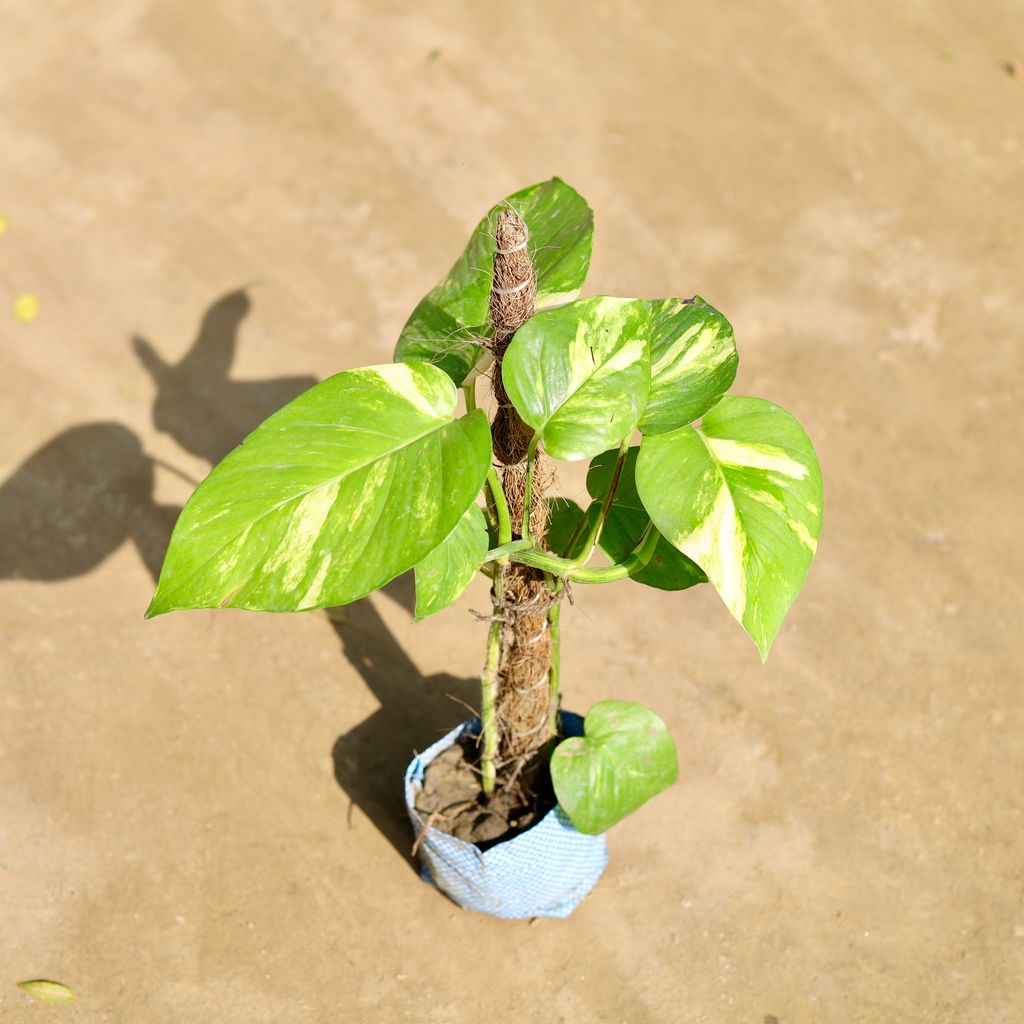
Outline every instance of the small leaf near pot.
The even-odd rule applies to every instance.
[[[585,736],[565,739],[556,749],[551,760],[551,774],[558,802],[579,832],[597,834],[605,831],[675,781],[678,776],[676,748],[664,722],[653,712],[637,703],[618,701],[604,701],[592,706],[585,719]]]

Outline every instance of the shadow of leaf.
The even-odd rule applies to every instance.
[[[179,509],[175,506],[160,506],[153,501],[154,463],[143,451],[137,435],[117,422],[96,422],[73,427],[56,436],[27,458],[0,487],[0,579],[61,580],[90,572],[127,540],[133,539],[151,572],[158,571],[160,557]]]

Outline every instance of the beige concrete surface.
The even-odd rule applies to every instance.
[[[276,0],[1,2],[0,30],[0,470],[0,1021],[21,1022],[626,1022],[1009,1024],[1024,1019],[1024,717],[1021,699],[1021,396],[1024,85],[1003,63],[1024,58],[1019,8],[1007,0],[632,3],[288,2]],[[570,707],[613,696],[647,702],[667,719],[681,749],[681,782],[612,832],[608,874],[571,920],[511,923],[463,914],[413,875],[398,788],[405,757],[462,717],[482,655],[483,587],[427,625],[412,626],[404,583],[350,609],[346,619],[202,612],[142,620],[171,520],[197,478],[267,412],[316,377],[388,358],[405,315],[452,261],[470,228],[492,200],[557,172],[579,188],[597,211],[596,251],[587,294],[703,295],[733,320],[741,353],[737,392],[773,398],[805,423],[825,468],[826,522],[816,564],[766,667],[709,587],[673,596],[626,585],[582,591],[566,616],[564,681]],[[63,1009],[30,1002],[14,982],[42,975],[72,985],[79,999]],[[38,319],[18,324],[10,305],[23,292],[38,296]]]

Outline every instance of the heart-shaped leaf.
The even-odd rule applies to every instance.
[[[36,979],[16,983],[17,987],[38,1001],[51,1004],[65,1004],[71,1002],[75,997],[75,993],[62,983],[43,979]]]
[[[491,459],[490,428],[482,409],[456,420],[457,390],[444,372],[423,362],[349,370],[314,386],[266,420],[212,471],[187,502],[175,527],[148,616],[182,608],[229,606],[261,610],[290,611],[344,604],[364,596],[421,561],[450,534],[481,489]]]
[[[738,363],[732,328],[724,316],[698,296],[691,300],[665,299],[650,302],[651,387],[650,396],[638,425],[644,434],[664,433],[693,422],[715,405],[733,383]]]
[[[651,520],[636,491],[635,468],[639,448],[631,447],[627,452],[616,487],[612,505],[599,539],[599,545],[613,563],[621,563],[633,551]],[[707,576],[695,563],[659,534],[654,553],[645,566],[631,574],[631,578],[642,584],[667,591],[681,590],[707,581]],[[618,458],[618,450],[611,450],[592,459],[587,477],[587,489],[596,502],[603,502],[611,483]]]
[[[656,714],[638,703],[610,700],[594,704],[585,717],[584,736],[564,739],[552,754],[550,769],[558,802],[578,830],[587,834],[602,833],[675,781],[678,776],[676,748],[666,726]]]
[[[528,250],[533,262],[537,284],[536,304],[539,309],[573,300],[579,292],[589,268],[593,235],[593,214],[585,200],[560,178],[552,179],[520,190],[494,206],[476,227],[463,253],[442,281],[423,298],[403,328],[395,352],[396,361],[421,360],[440,366],[460,387],[483,356],[480,340],[489,333],[489,299],[493,273],[495,216],[499,210],[512,206],[523,218],[529,231]]]
[[[648,344],[648,315],[646,304],[637,300],[596,296],[537,314],[519,329],[506,352],[502,364],[502,379],[509,398],[524,421],[538,432],[549,455],[573,461],[592,456],[619,443],[633,431],[646,402],[650,384]]]
[[[416,609],[415,616],[418,621],[441,610],[457,600],[475,576],[488,551],[488,538],[487,525],[482,509],[474,503],[467,510],[447,538],[415,566]]]
[[[803,583],[815,551],[822,520],[822,477],[811,442],[796,420],[776,405],[758,398],[725,397],[704,417],[700,428],[687,427],[642,439],[636,467],[636,485],[643,504],[662,535],[703,569],[733,615],[754,640],[764,661],[786,614]]]

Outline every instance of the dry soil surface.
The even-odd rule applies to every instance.
[[[284,2],[26,2],[0,1],[0,430],[0,1018],[7,1022],[650,1022],[991,1024],[1024,1020],[1021,407],[1024,90],[1020,12],[1011,1],[637,3]],[[462,913],[413,874],[399,778],[406,758],[463,716],[482,657],[484,586],[425,626],[411,624],[407,580],[335,617],[202,612],[142,621],[170,524],[193,483],[258,420],[311,381],[343,368],[388,360],[403,318],[459,252],[466,234],[492,200],[557,172],[589,197],[599,225],[588,294],[702,295],[732,318],[741,352],[737,393],[767,396],[798,415],[815,441],[826,478],[826,525],[816,564],[766,667],[709,587],[672,595],[624,585],[582,591],[566,615],[564,682],[572,708],[611,696],[644,701],[665,717],[680,745],[681,782],[611,833],[611,867],[593,895],[568,921],[506,922]],[[65,1009],[33,1004],[14,984],[36,976],[67,982],[79,997]],[[10,305],[23,292],[39,298],[39,317],[19,324]]]

